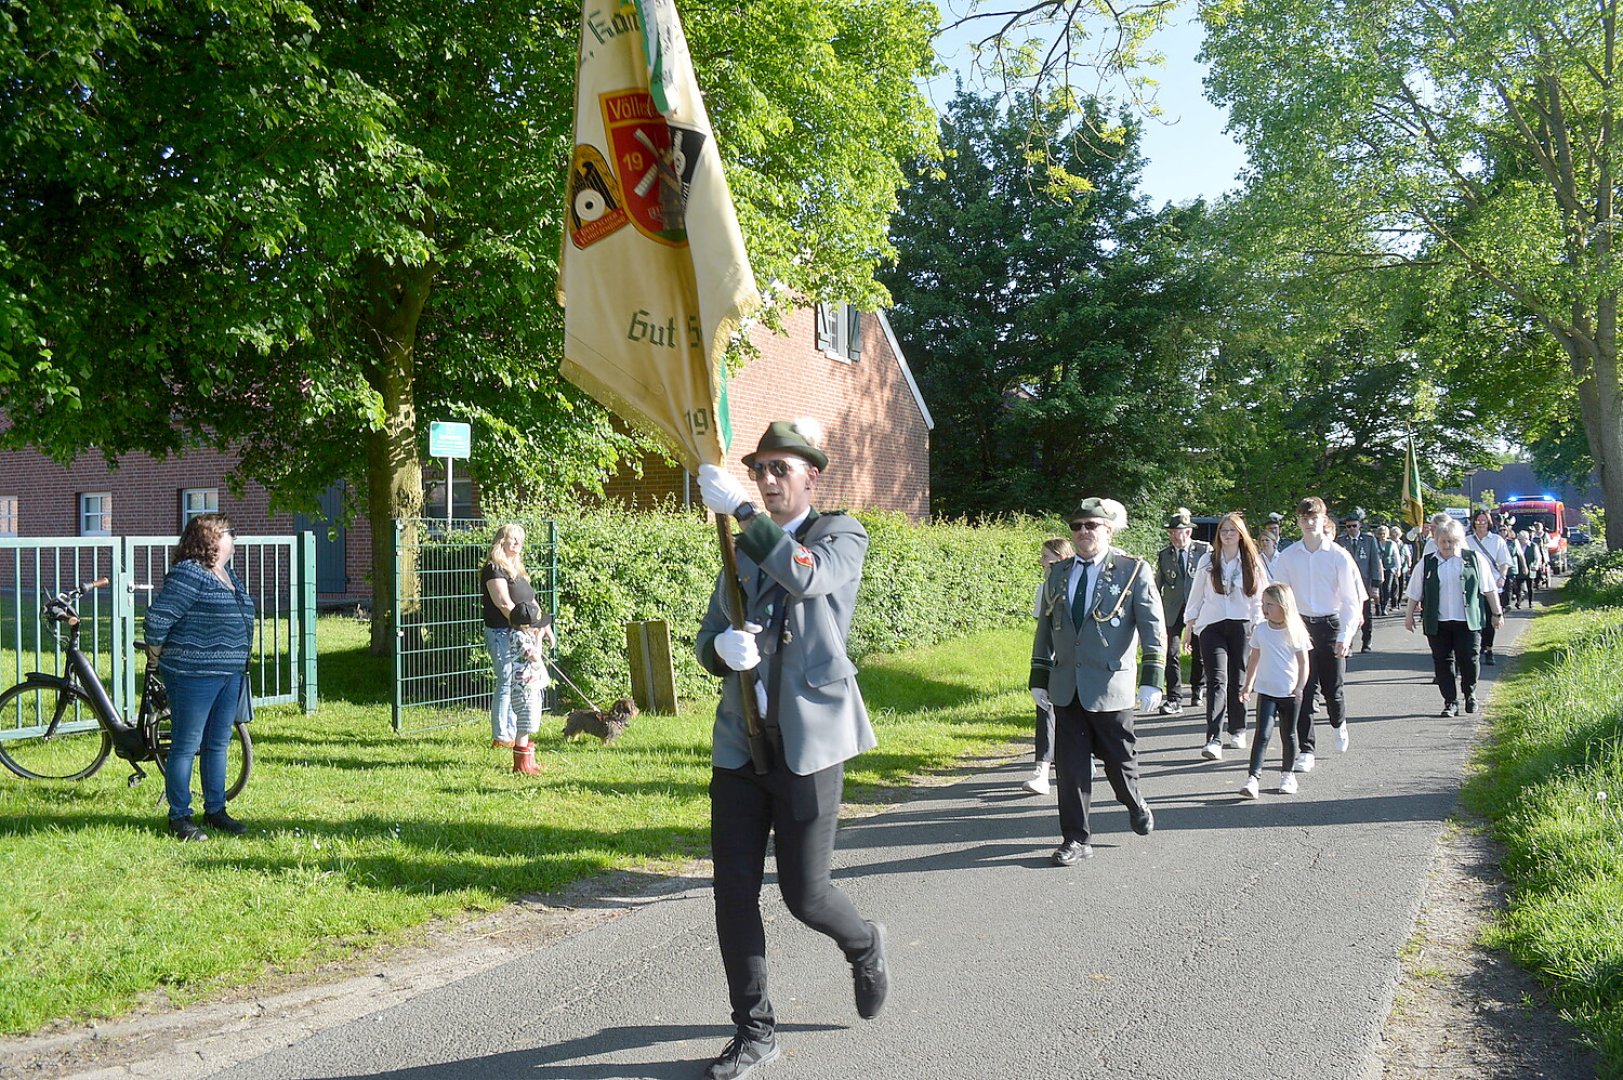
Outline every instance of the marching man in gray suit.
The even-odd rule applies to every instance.
[[[707,1080],[739,1080],[781,1053],[775,1038],[775,1015],[767,993],[765,938],[759,900],[769,836],[775,836],[776,864],[784,903],[798,920],[833,939],[852,966],[857,1012],[864,1020],[877,1016],[888,992],[884,926],[862,918],[847,897],[830,883],[830,867],[843,789],[843,762],[876,745],[846,645],[869,539],[861,524],[840,512],[820,514],[810,504],[819,478],[828,463],[817,424],[805,420],[773,423],[744,461],[759,493],[753,496],[724,468],[705,464],[698,473],[705,506],[735,518],[743,529],[736,542],[746,622],[742,630],[731,629],[720,579],[697,635],[697,656],[706,670],[725,679],[714,725],[711,786],[714,893],[719,944],[729,988],[735,1036],[704,1074]],[[750,670],[771,761],[764,775],[752,763],[737,672]]]
[[[1030,687],[1039,708],[1052,704],[1056,720],[1055,748],[1062,842],[1051,857],[1056,866],[1069,867],[1092,855],[1089,815],[1092,789],[1091,758],[1100,757],[1117,800],[1128,808],[1132,830],[1147,836],[1154,828],[1154,816],[1139,791],[1133,706],[1149,712],[1160,704],[1168,642],[1165,622],[1152,566],[1111,545],[1115,532],[1127,526],[1126,509],[1113,499],[1086,498],[1074,510],[1070,522],[1076,556],[1053,565],[1046,579],[1034,643]],[[1135,649],[1143,654],[1135,673]]]

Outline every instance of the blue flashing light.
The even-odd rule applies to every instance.
[[[1557,501],[1555,496],[1549,493],[1543,493],[1543,500],[1552,502]]]
[[[1513,502],[1520,501],[1520,496],[1516,494],[1511,494],[1508,501]]]

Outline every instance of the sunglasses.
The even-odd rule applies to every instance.
[[[1070,522],[1070,528],[1074,531],[1093,531],[1103,526],[1105,522],[1095,519],[1075,521]]]
[[[754,479],[761,480],[769,471],[773,477],[783,479],[799,469],[799,463],[781,459],[776,459],[766,462],[759,462],[747,465],[746,469]]]

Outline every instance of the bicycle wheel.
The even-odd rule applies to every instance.
[[[110,738],[101,725],[89,698],[75,689],[24,683],[13,687],[0,696],[0,763],[21,778],[43,780],[79,780],[95,773],[110,753]]]
[[[233,736],[227,750],[226,783],[226,801],[236,798],[246,786],[253,767],[253,750],[251,736],[247,725],[234,724]],[[158,723],[157,746],[155,756],[160,775],[164,773],[171,739],[169,715],[165,712]],[[191,781],[193,807],[201,807],[203,802],[201,770],[194,761]]]

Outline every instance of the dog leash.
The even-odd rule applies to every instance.
[[[542,659],[546,666],[555,674],[595,712],[603,712],[578,686],[576,686],[554,661],[543,652]]]

